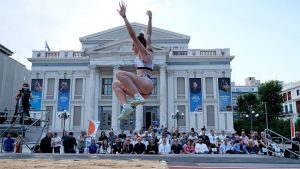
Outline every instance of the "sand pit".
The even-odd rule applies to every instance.
[[[96,160],[55,160],[33,159],[23,159],[21,160],[0,160],[0,168],[3,169],[106,169],[110,168],[127,169],[166,169],[168,168],[166,163],[162,161],[131,160],[125,161],[127,160],[100,160],[102,159]]]

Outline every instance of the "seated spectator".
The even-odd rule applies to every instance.
[[[202,134],[198,137],[201,138],[203,141],[207,146],[209,149],[211,146],[211,144],[209,138],[206,134],[206,130],[207,129],[203,128],[201,130]]]
[[[251,140],[249,140],[247,145],[246,146],[247,154],[258,154],[259,150],[258,146],[254,144],[255,143]]]
[[[240,138],[243,139],[243,142],[246,146],[248,143],[249,139],[247,135],[246,136],[245,131],[242,131],[241,134]]]
[[[11,139],[11,135],[12,134],[8,133],[6,138],[4,140],[3,149],[4,147],[4,152],[6,153],[10,153],[14,152],[14,143],[15,141],[12,137]]]
[[[223,142],[220,146],[220,151],[219,149],[220,154],[227,154],[227,151],[232,151],[232,145],[229,143],[228,138],[224,138]]]
[[[222,143],[221,139],[217,137],[216,139],[216,143],[211,145],[210,150],[209,148],[209,153],[214,154],[219,154],[220,147]]]
[[[195,152],[195,147],[192,140],[188,140],[186,144],[186,146],[184,146],[184,153],[187,154],[194,154]]]
[[[109,132],[108,141],[108,143],[111,147],[115,142],[115,140],[119,137],[116,136],[112,130]]]
[[[118,138],[114,141],[116,142],[112,145],[111,149],[111,153],[114,154],[120,154],[122,150],[122,143],[120,139],[121,138]]]
[[[111,154],[111,147],[109,145],[107,140],[105,139],[104,139],[101,144],[99,152],[101,154]]]
[[[124,140],[123,144],[122,149],[121,153],[122,151],[122,154],[132,154],[133,152],[133,144],[131,144],[131,140],[130,137],[128,137]]]
[[[148,154],[158,154],[158,147],[155,143],[154,139],[151,138],[149,141],[149,143],[147,147],[146,152]]]
[[[125,133],[124,134],[124,130],[121,130],[121,132],[118,136],[118,138],[123,140],[127,137]]]
[[[291,140],[295,143],[292,143],[292,150],[293,152],[297,152],[299,155],[300,152],[299,151],[300,137],[300,132],[296,131],[298,132],[295,132],[295,137]]]
[[[166,155],[171,153],[171,147],[169,143],[168,143],[166,138],[164,137],[162,138],[162,142],[159,146],[158,149],[158,153],[162,155]]]
[[[174,154],[182,154],[183,152],[182,145],[180,144],[179,143],[178,139],[174,139],[173,141],[174,143],[171,147],[171,152]]]
[[[97,145],[95,139],[92,139],[91,142],[90,146],[88,147],[90,155],[91,154],[96,154],[99,146]]]
[[[145,143],[144,145],[141,141],[143,140],[141,139],[143,138],[139,137],[137,138],[137,142],[134,146],[134,153],[137,154],[145,154],[145,149],[146,151]]]
[[[243,139],[241,137],[239,140],[239,143],[235,143],[233,146],[233,150],[231,151],[228,150],[227,153],[232,154],[245,154],[247,153],[246,146],[244,143]]]
[[[199,138],[197,142],[196,141],[195,152],[197,154],[208,154],[209,152],[209,150],[206,144],[205,145],[202,139],[203,138]]]
[[[238,142],[236,139],[237,136],[236,131],[232,131],[230,136],[228,136],[228,141],[232,144],[236,144],[234,143]]]
[[[227,136],[228,135],[226,135],[224,130],[221,130],[221,131],[220,135],[216,136],[221,140],[222,143],[223,141]]]

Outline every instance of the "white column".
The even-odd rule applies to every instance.
[[[89,90],[88,103],[89,101],[88,108],[88,119],[86,120],[92,120],[96,117],[94,116],[95,114],[95,88],[96,72],[96,67],[98,66],[94,65],[90,65],[89,67],[90,69],[90,73],[89,86]]]
[[[167,91],[166,86],[167,88],[166,77],[166,64],[161,64],[160,67],[160,126],[163,125],[165,127],[167,127],[167,93],[166,93]]]
[[[136,107],[136,112],[135,110],[136,114],[135,127],[135,131],[140,131],[142,129],[143,125],[143,105],[139,105],[137,106]]]
[[[120,122],[121,121],[117,120],[117,116],[120,112],[120,104],[118,99],[114,91],[113,90],[112,99],[112,109],[111,128],[114,129],[114,130],[116,134],[119,130],[120,132]],[[119,69],[120,66],[118,65],[114,65],[113,68],[113,82],[116,81],[116,73]]]
[[[100,79],[100,70],[98,69],[96,70],[95,85],[95,98],[94,111],[95,109],[94,114],[95,112],[94,116],[94,120],[97,121],[98,121],[99,117],[98,119],[99,105],[98,106],[99,101],[100,87],[99,89],[100,85],[99,83]]]

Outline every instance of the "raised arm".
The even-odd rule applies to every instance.
[[[137,48],[140,53],[141,54],[145,56],[146,54],[147,56],[147,51],[145,47],[141,44],[137,38],[135,33],[133,29],[126,16],[126,10],[127,6],[124,1],[121,1],[119,4],[120,9],[118,11],[120,15],[124,19],[125,25],[129,34],[129,35],[133,41],[134,44]]]
[[[152,43],[151,39],[152,33],[152,13],[149,9],[146,13],[149,17],[147,29],[147,37],[146,42],[147,40],[147,45],[146,49],[150,51],[152,51]]]

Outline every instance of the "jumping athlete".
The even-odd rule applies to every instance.
[[[136,60],[136,68],[137,72],[136,74],[120,70],[116,74],[116,80],[113,84],[113,89],[122,104],[122,109],[121,114],[118,115],[118,120],[127,119],[134,110],[133,106],[142,105],[145,103],[145,99],[151,95],[153,88],[153,83],[151,78],[151,73],[153,69],[153,60],[151,43],[152,25],[152,13],[149,9],[146,13],[149,19],[147,29],[147,41],[144,37],[144,33],[140,33],[137,37],[134,31],[126,16],[126,10],[127,6],[123,0],[119,4],[120,9],[118,11],[120,15],[123,19],[128,32],[133,42],[132,49],[137,56],[135,62]],[[127,95],[134,99],[129,104],[126,98],[126,94]]]

